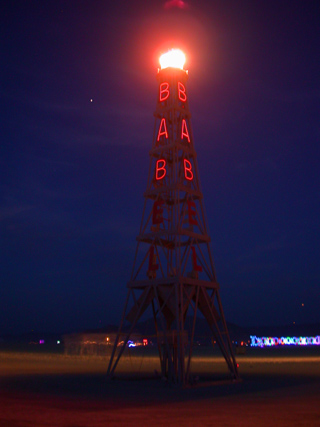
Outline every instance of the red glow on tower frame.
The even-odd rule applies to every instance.
[[[154,202],[153,207],[153,213],[152,211],[153,216],[152,223],[155,224],[159,224],[163,223],[163,210],[164,200],[158,200]]]
[[[192,254],[193,266],[194,270],[198,272],[202,272],[202,266],[197,264],[197,258],[196,251],[194,246],[191,246]]]
[[[196,218],[196,205],[194,201],[190,200],[188,202],[187,200],[188,210],[188,214],[189,224],[194,225],[198,225],[198,222]]]
[[[158,270],[159,267],[157,263],[156,262],[156,256],[154,252],[155,250],[154,245],[150,246],[149,263],[149,271],[154,271]]]

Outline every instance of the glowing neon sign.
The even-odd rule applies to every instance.
[[[184,171],[185,177],[186,179],[191,181],[193,178],[192,165],[190,161],[186,159],[184,159]]]
[[[168,82],[164,82],[160,84],[160,90],[159,101],[162,102],[166,100],[169,96],[170,95],[169,88],[169,84]]]
[[[166,167],[165,169],[166,164],[166,160],[164,159],[158,159],[156,163],[156,172],[155,174],[156,180],[160,180],[164,178],[166,174]]]
[[[275,337],[262,337],[250,336],[251,342],[251,347],[266,347],[275,346],[290,345],[301,346],[320,345],[320,336],[310,337],[279,337],[281,338]]]
[[[185,136],[190,144],[190,140],[189,133],[187,128],[187,124],[185,119],[182,119],[181,134],[181,138],[182,140]]]
[[[158,134],[157,141],[159,141],[161,136],[164,135],[165,135],[166,138],[168,138],[168,134],[166,125],[166,121],[165,118],[162,118],[160,124]],[[163,127],[163,131],[162,129]]]
[[[185,102],[187,100],[186,89],[184,85],[180,82],[178,82],[178,97],[180,101]]]
[[[170,95],[169,83],[167,82],[162,82],[159,87],[159,102],[162,102],[168,99]],[[182,102],[186,102],[187,99],[186,90],[185,86],[180,82],[178,80],[177,87],[178,99]]]
[[[178,80],[172,92],[169,81],[162,81],[159,86],[159,103],[166,101],[171,96],[183,103],[187,102],[186,86]],[[184,55],[181,51],[173,50],[164,55],[160,59],[161,69],[172,67],[183,69]],[[162,158],[156,161],[155,170],[155,180],[160,181],[166,176],[167,172],[166,168],[167,160]],[[165,117],[162,117],[160,123],[157,136],[157,142],[160,142],[161,138],[169,139],[169,136],[167,128],[167,122]],[[185,159],[183,160],[184,178],[189,181],[192,181],[194,176],[192,168],[192,164],[189,160]],[[163,210],[160,202],[159,204],[155,203],[153,213],[153,223],[158,224],[163,222],[163,218],[162,216]],[[190,136],[186,119],[181,119],[181,140],[187,140],[190,144]],[[192,224],[196,225],[195,212],[189,204],[188,206],[188,214]],[[185,106],[179,104],[182,108]],[[171,122],[169,118],[169,127]]]

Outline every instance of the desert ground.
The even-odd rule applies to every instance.
[[[219,355],[199,354],[195,356],[192,368],[195,376],[200,378],[196,385],[185,388],[169,385],[155,373],[160,369],[157,356],[133,351],[124,356],[116,372],[116,379],[106,381],[107,358],[100,356],[70,356],[64,354],[4,351],[0,352],[0,426],[118,426],[135,425],[166,426],[214,426],[320,426],[320,349],[288,349],[248,349],[246,354],[237,356],[241,378],[239,382],[230,381],[224,361]]]

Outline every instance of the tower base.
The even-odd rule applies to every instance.
[[[232,380],[239,379],[238,370],[224,316],[218,290],[218,284],[210,284],[205,286],[194,279],[194,284],[176,283],[167,283],[163,285],[147,282],[148,286],[136,288],[128,284],[128,293],[124,311],[109,363],[107,374],[109,378],[113,377],[118,363],[139,320],[146,310],[151,307],[155,327],[162,377],[166,378],[169,383],[184,385],[192,383],[191,376],[191,365],[196,322],[198,310],[202,313],[209,326],[214,340],[218,345],[225,360]],[[185,323],[188,311],[192,316],[192,327],[187,331]],[[122,332],[126,321],[130,325],[126,333]],[[118,346],[120,336],[123,341],[121,346]],[[134,304],[129,308],[131,299]]]

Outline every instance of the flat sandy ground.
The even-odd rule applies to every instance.
[[[223,381],[228,378],[226,367],[221,357],[197,357],[192,370],[200,377],[197,386],[183,389],[173,386],[154,376],[154,369],[159,370],[158,358],[128,355],[124,357],[117,371],[118,378],[106,382],[106,358],[11,352],[0,352],[0,427],[15,426],[130,426],[233,426],[320,426],[320,350],[311,352],[269,352],[265,350],[237,357],[242,381],[235,383]]]

